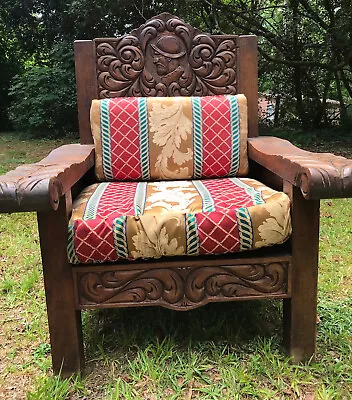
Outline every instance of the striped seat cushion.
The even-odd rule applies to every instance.
[[[247,148],[247,103],[244,95],[229,96],[183,97],[116,98],[112,99],[93,100],[91,108],[91,125],[96,151],[96,176],[101,181],[141,180],[146,181],[153,180],[196,179],[207,177],[245,176],[248,171]]]
[[[290,200],[284,193],[275,191],[254,180],[245,178],[218,178],[204,180],[145,182],[108,182],[91,185],[80,194],[73,204],[73,211],[69,226],[68,256],[71,263],[86,263],[109,262],[123,259],[156,258],[166,256],[232,253],[281,243],[287,239],[291,233],[290,212]]]

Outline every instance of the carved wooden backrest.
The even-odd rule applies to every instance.
[[[96,99],[126,96],[200,96],[243,93],[247,96],[249,121],[248,132],[250,137],[257,135],[257,46],[255,36],[213,35],[202,33],[177,17],[164,13],[149,20],[144,24],[130,33],[118,38],[109,38],[80,41],[75,42],[76,75],[81,143],[93,143],[89,122],[89,110],[92,99]]]

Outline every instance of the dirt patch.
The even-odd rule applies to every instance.
[[[33,388],[33,379],[40,375],[41,371],[31,364],[32,355],[37,343],[28,341],[25,337],[26,326],[27,324],[23,309],[20,307],[4,309],[3,305],[3,309],[0,313],[0,320],[3,321],[0,336],[0,399],[25,399],[27,391]]]

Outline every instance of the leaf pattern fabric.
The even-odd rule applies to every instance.
[[[244,94],[233,96],[178,97],[117,98],[92,101],[90,119],[96,153],[96,176],[101,181],[165,180],[238,176],[245,176],[248,171],[247,144],[247,102]]]
[[[283,193],[274,191],[254,180],[240,177],[248,173],[247,142],[247,103],[244,94],[233,96],[121,98],[93,100],[91,110],[91,125],[96,151],[96,177],[103,182],[92,185],[84,190],[74,203],[69,228],[68,256],[71,263],[113,262],[121,259],[156,258],[167,256],[232,253],[282,243],[290,236],[291,230],[289,198]]]
[[[190,176],[189,168],[185,167],[178,169],[171,170],[167,165],[170,158],[177,166],[181,166],[186,162],[191,160],[193,155],[193,151],[189,146],[185,152],[180,151],[181,143],[186,141],[192,133],[192,120],[184,114],[183,105],[184,101],[180,101],[179,97],[167,102],[154,102],[150,114],[149,120],[152,142],[161,147],[161,150],[157,157],[155,168],[156,172],[160,174],[160,178],[167,179],[186,178]]]
[[[218,179],[147,182],[106,182],[92,185],[84,190],[73,203],[73,210],[69,225],[68,257],[71,263],[84,263],[111,262],[123,259],[156,258],[171,256],[232,253],[282,243],[291,235],[290,206],[289,198],[284,193],[275,191],[252,179],[246,178],[216,178]]]
[[[291,232],[289,221],[290,216],[289,212],[289,208],[287,204],[278,200],[276,203],[270,203],[263,205],[264,209],[269,213],[270,217],[265,219],[265,221],[258,227],[258,231],[260,236],[262,240],[256,242],[255,245],[256,248],[278,244],[284,242]]]
[[[180,246],[178,240],[174,237],[169,237],[166,227],[163,223],[172,221],[177,227],[181,225],[181,219],[177,216],[169,217],[165,220],[163,217],[149,216],[142,216],[139,221],[140,223],[140,227],[135,235],[132,236],[134,250],[131,250],[131,254],[132,258],[157,258],[163,256],[167,256],[184,255],[184,246]]]
[[[192,204],[196,201],[199,195],[191,181],[160,181],[162,182],[150,183],[149,185],[150,191],[145,208],[145,213],[152,212],[159,213],[162,215],[171,211],[183,213],[189,212],[192,208]]]

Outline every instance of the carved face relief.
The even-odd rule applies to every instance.
[[[163,13],[149,20],[144,24],[127,35],[114,39],[96,39],[97,71],[99,98],[122,96],[201,96],[213,94],[236,94],[236,35],[216,36],[201,33],[197,30],[178,18],[167,13]]]
[[[151,43],[153,59],[153,62],[156,68],[156,71],[159,76],[165,76],[177,69],[180,62],[180,58],[184,56],[187,53],[182,49],[182,45],[177,37],[169,35],[165,35],[158,38],[158,39],[155,43]]]

